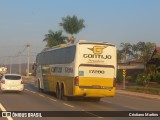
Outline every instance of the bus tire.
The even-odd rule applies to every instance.
[[[38,79],[38,90],[39,92],[43,92],[43,89],[40,88],[40,81]]]
[[[66,101],[70,101],[71,99],[71,97],[65,95],[64,92],[64,85],[62,83],[61,88],[61,99]]]
[[[40,81],[38,79],[38,91],[40,91]]]
[[[61,88],[61,95],[60,99],[64,100],[65,99],[64,90],[64,85],[62,83]]]
[[[58,84],[56,86],[56,98],[60,99],[61,94],[60,93],[60,88]]]

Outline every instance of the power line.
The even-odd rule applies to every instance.
[[[1,65],[3,60],[3,62],[4,63],[6,64],[6,61],[9,60],[10,70],[10,74],[12,71],[12,64],[13,58],[18,58],[19,68],[19,74],[21,74],[21,57],[27,57],[27,76],[29,76],[29,68],[30,60],[30,56],[36,56],[36,53],[35,55],[36,52],[30,52],[30,46],[32,45],[28,44],[24,46],[23,49],[18,51],[19,52],[14,55],[6,56],[1,56],[0,60],[1,58]],[[27,49],[28,51],[27,52],[28,54],[23,54]],[[29,54],[31,53],[32,53],[34,54]],[[3,59],[8,59],[6,60]]]
[[[26,50],[26,45],[23,50],[18,52],[17,55],[14,56],[19,56],[21,54]]]

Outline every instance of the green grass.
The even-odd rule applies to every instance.
[[[150,94],[160,95],[160,86],[155,86],[157,87],[153,86],[149,86],[147,87],[141,86],[131,86],[126,89],[126,90],[130,91],[139,92]]]

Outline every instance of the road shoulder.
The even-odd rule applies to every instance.
[[[145,98],[156,99],[160,100],[160,96],[158,95],[147,94],[145,93],[133,92],[125,90],[116,90],[116,93],[123,94],[136,96]]]

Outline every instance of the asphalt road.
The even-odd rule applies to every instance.
[[[6,111],[82,111],[86,114],[84,115],[93,116],[91,117],[57,117],[27,118],[0,118],[0,120],[33,120],[31,119],[36,120],[34,119],[41,120],[76,120],[100,120],[98,119],[107,120],[105,119],[114,120],[120,120],[118,119],[125,120],[129,120],[127,119],[136,120],[134,119],[143,120],[143,119],[154,120],[152,119],[158,120],[160,117],[159,118],[155,117],[109,117],[103,117],[100,115],[89,111],[160,111],[160,101],[155,99],[147,99],[145,98],[128,95],[122,94],[117,93],[114,97],[104,98],[99,102],[93,102],[80,99],[75,99],[71,101],[64,101],[56,99],[54,95],[50,93],[41,93],[37,91],[37,90],[31,82],[26,82],[25,85],[25,89],[23,94],[13,92],[9,92],[1,94],[0,95],[0,104],[4,107]]]

